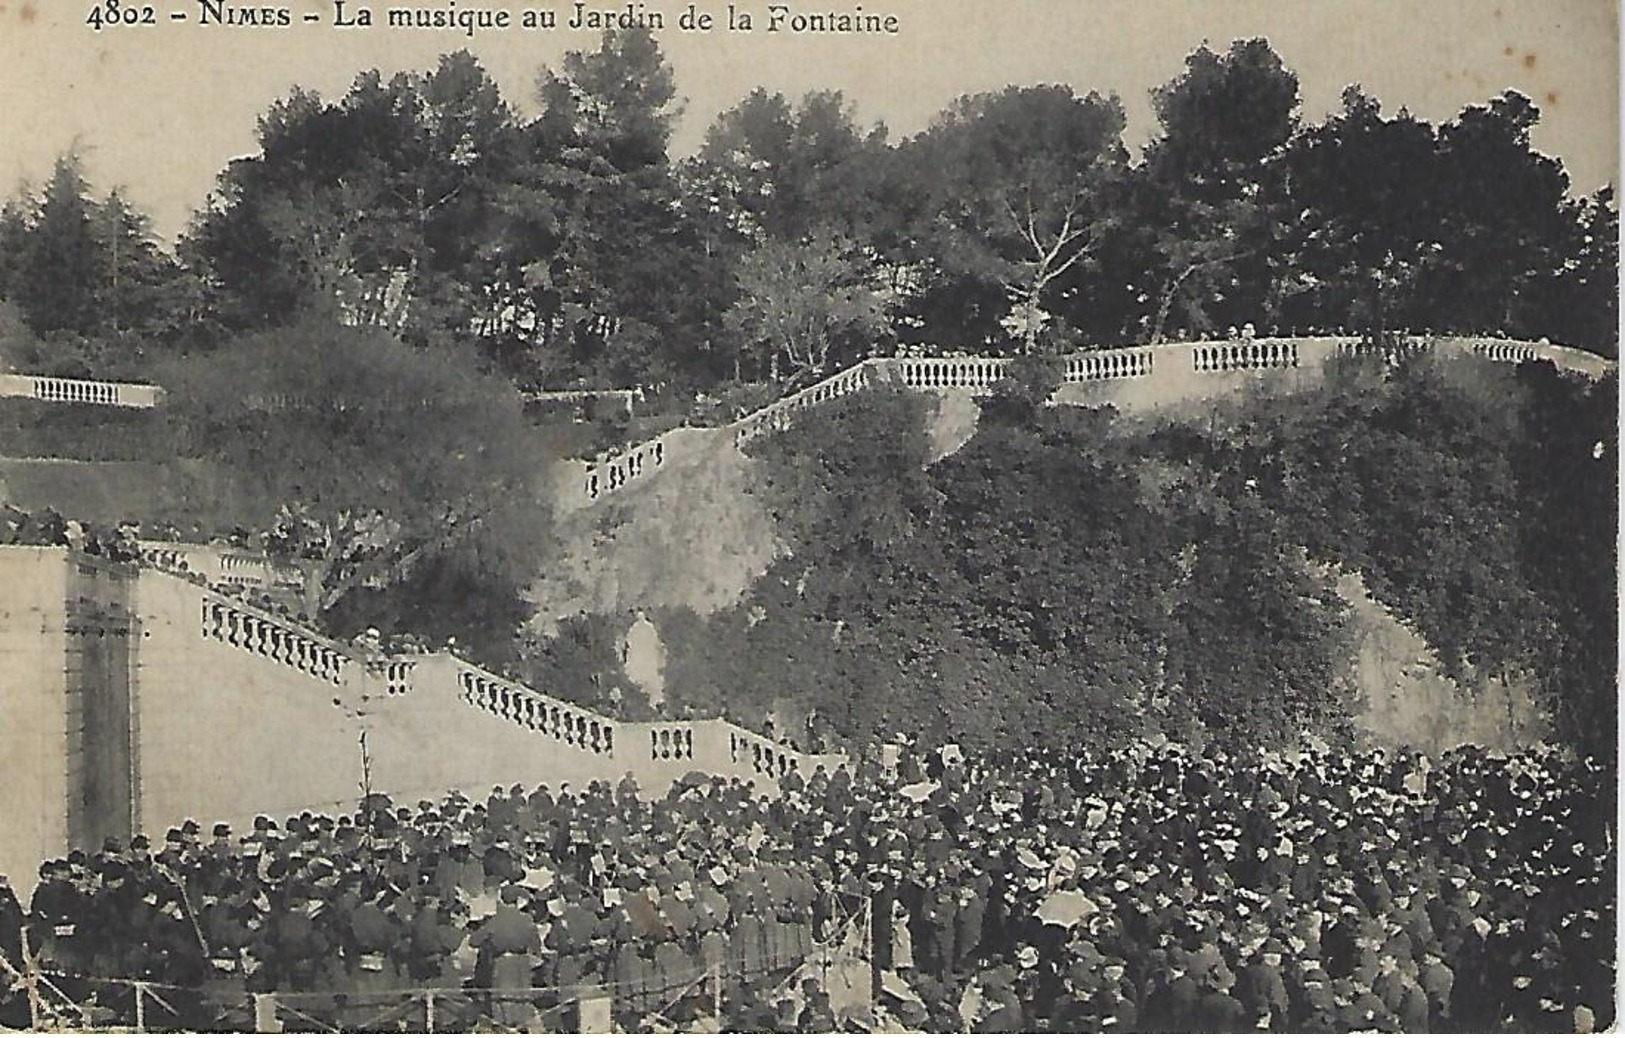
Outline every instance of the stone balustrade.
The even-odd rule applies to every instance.
[[[222,584],[242,588],[297,588],[303,585],[303,576],[296,567],[279,564],[263,553],[226,546],[162,541],[143,540],[136,543],[137,553],[143,562],[156,568],[200,576],[211,584]]]
[[[49,402],[144,408],[157,407],[162,399],[162,388],[153,385],[67,378],[52,376],[0,373],[0,396],[30,398]]]
[[[1068,357],[1065,362],[1064,379],[1065,383],[1076,383],[1127,378],[1140,378],[1149,376],[1153,373],[1154,349],[1147,347],[1079,354]]]
[[[616,722],[580,707],[539,693],[525,686],[494,675],[475,665],[451,655],[454,662],[458,694],[463,701],[513,723],[577,749],[597,755],[612,756],[616,748]]]
[[[1194,370],[1198,372],[1228,372],[1295,368],[1299,366],[1299,344],[1291,340],[1252,339],[1238,341],[1195,345],[1192,352]]]
[[[578,390],[544,390],[527,392],[520,395],[526,403],[564,403],[577,405],[605,399],[617,402],[619,407],[630,417],[634,412],[634,403],[644,400],[644,390],[639,389]]]
[[[646,726],[650,751],[650,761],[678,762],[695,760],[695,732],[693,723],[676,723],[670,724],[654,723]]]
[[[916,389],[955,389],[986,390],[1005,377],[1009,362],[1008,358],[966,357],[926,357],[922,358],[901,358],[892,360],[887,364],[901,385]]]
[[[794,772],[807,779],[820,765],[831,771],[847,760],[842,754],[807,755],[726,720],[709,719],[688,721],[627,723],[619,726],[626,752],[617,758],[617,766],[631,772],[643,784],[661,785],[693,772],[775,784]]]
[[[263,657],[335,686],[344,685],[353,665],[363,665],[370,682],[388,698],[443,692],[478,710],[600,760],[604,779],[629,772],[651,790],[691,772],[776,782],[793,771],[809,776],[820,763],[831,770],[846,758],[839,755],[808,756],[732,723],[715,719],[629,723],[616,721],[581,706],[540,693],[519,682],[503,678],[449,652],[371,656],[365,660],[346,647],[250,605],[202,589],[202,636]]]
[[[298,626],[247,604],[205,590],[202,597],[201,614],[201,633],[204,638],[223,643],[260,656],[336,686],[343,684],[346,667],[353,661],[349,651]]]
[[[881,362],[871,359],[855,365],[806,388],[772,403],[730,424],[727,428],[733,432],[735,445],[740,447],[763,434],[785,430],[798,412],[857,392],[873,383]]]
[[[1494,361],[1518,364],[1537,359],[1537,352],[1533,345],[1525,343],[1500,341],[1474,343],[1472,349],[1476,354]]]
[[[388,659],[382,665],[382,678],[386,696],[392,697],[405,695],[413,689],[414,673],[417,667],[417,659],[397,657]]]
[[[1179,384],[1184,353],[1190,355],[1189,374],[1219,376],[1240,373],[1319,369],[1329,357],[1374,351],[1394,352],[1393,346],[1369,347],[1362,338],[1323,336],[1170,343],[1087,352],[1065,357],[1063,382],[1073,384],[1132,379],[1150,382],[1154,393],[1159,382]],[[869,358],[802,391],[770,404],[728,426],[737,448],[767,433],[786,430],[800,412],[883,380],[918,390],[985,392],[1007,373],[1009,359],[986,357]],[[1507,364],[1546,359],[1563,371],[1599,378],[1616,369],[1613,361],[1582,350],[1549,344],[1466,337],[1412,337],[1407,338],[1411,352],[1429,351],[1476,356]],[[599,501],[664,465],[670,447],[663,436],[585,469],[586,502]],[[1159,356],[1167,366],[1158,368]]]
[[[733,725],[729,725],[729,749],[730,763],[748,773],[775,780],[781,779],[797,769],[799,754],[764,737]]]
[[[651,474],[665,464],[667,453],[667,437],[663,436],[634,447],[597,464],[588,466],[585,476],[585,493],[590,501],[621,489],[647,474]]]

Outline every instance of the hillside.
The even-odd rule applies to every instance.
[[[494,664],[521,663],[531,679],[597,706],[642,712],[635,686],[659,687],[676,707],[790,724],[856,743],[905,729],[972,743],[1119,737],[1135,731],[1248,742],[1290,737],[1304,726],[1438,749],[1463,740],[1508,747],[1553,734],[1602,744],[1613,727],[1614,378],[1595,382],[1536,363],[1510,367],[1463,352],[1327,356],[1312,379],[1295,370],[1268,380],[1240,371],[1169,394],[1146,383],[1051,385],[1038,365],[981,399],[966,385],[903,389],[884,378],[854,396],[825,400],[742,452],[726,430],[680,429],[666,436],[665,464],[590,507],[558,508],[544,538],[523,549],[493,532],[425,560],[399,586],[351,592],[325,618],[330,629],[351,634],[368,626],[460,641]],[[148,417],[69,409],[50,429],[65,458],[3,462],[0,499],[100,522],[185,516],[212,529],[253,511],[248,488],[216,462],[164,458],[169,427]],[[570,462],[538,465],[533,451],[522,462],[556,497],[580,479]],[[640,611],[645,672],[628,674],[626,638]]]
[[[1152,729],[1193,739],[1273,741],[1308,726],[1343,737],[1363,728],[1385,741],[1437,748],[1467,739],[1506,746],[1553,734],[1604,749],[1612,729],[1613,381],[1593,385],[1543,368],[1366,360],[1344,363],[1320,388],[1223,400],[1195,418],[1188,413],[1117,417],[1108,409],[994,407],[960,450],[944,457],[940,411],[923,396],[879,389],[832,404],[752,449],[747,469],[781,551],[772,556],[762,513],[752,516],[761,576],[736,603],[721,590],[749,567],[716,569],[703,601],[679,595],[678,566],[706,573],[708,555],[675,562],[659,552],[710,543],[721,497],[676,518],[676,496],[631,518],[666,532],[632,538],[644,563],[619,569],[670,589],[615,604],[651,606],[666,653],[665,693],[671,700],[861,741],[904,730],[971,743],[1067,743]],[[576,617],[573,631],[596,630],[598,650],[553,654],[552,665],[617,678],[616,640],[631,622],[624,614]],[[646,495],[687,480],[655,481],[635,492]]]

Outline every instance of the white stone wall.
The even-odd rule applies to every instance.
[[[358,721],[354,707],[361,693],[359,667],[333,667],[332,656],[318,657],[282,636],[274,642],[262,636],[240,645],[205,635],[205,603],[231,603],[192,583],[149,570],[141,573],[135,603],[142,631],[136,662],[140,725],[137,741],[139,822],[152,835],[190,816],[202,822],[251,820],[256,813],[274,814],[358,795],[361,776]]]
[[[33,889],[41,860],[64,849],[68,839],[66,676],[66,555],[56,548],[14,548],[0,553],[0,626],[0,760],[5,761],[5,780],[0,785],[0,874],[7,875],[22,897]]]
[[[304,810],[351,811],[365,789],[409,803],[458,789],[476,798],[498,785],[583,785],[632,773],[645,793],[659,796],[671,782],[694,770],[749,779],[770,790],[790,767],[809,773],[818,763],[719,720],[626,725],[492,674],[449,654],[367,658],[291,622],[171,574],[76,555],[63,548],[0,547],[0,752],[7,763],[7,781],[0,785],[0,867],[26,895],[42,861],[111,836],[144,832],[155,838],[186,819],[249,826],[257,814],[284,816]],[[88,664],[67,633],[78,617],[119,615],[129,608],[128,636],[107,643]],[[87,712],[111,710],[119,717],[90,717]],[[121,803],[100,803],[115,791]]]

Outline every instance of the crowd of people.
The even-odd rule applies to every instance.
[[[238,1026],[246,995],[273,991],[338,1026],[375,1029],[410,988],[464,993],[439,1026],[567,1026],[590,1000],[606,995],[618,1025],[637,1029],[1035,1031],[1591,1030],[1612,1026],[1615,934],[1612,774],[1602,764],[1544,748],[1506,757],[1466,748],[1441,756],[1312,746],[1295,753],[1248,753],[1143,743],[1063,756],[916,754],[788,779],[774,795],[734,780],[692,778],[651,800],[633,785],[496,790],[479,802],[457,794],[407,807],[374,795],[348,817],[259,818],[248,833],[184,822],[155,845],[142,837],[44,864],[26,912],[0,895],[0,955],[35,962],[65,995],[82,994],[101,977],[162,983],[187,1027]],[[826,975],[835,947],[852,951],[866,976],[859,995]],[[5,1004],[14,1022],[23,998],[20,980]],[[803,967],[816,949],[826,973]]]

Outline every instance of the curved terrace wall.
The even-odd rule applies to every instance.
[[[1283,384],[1318,382],[1331,359],[1365,351],[1364,341],[1354,336],[1182,342],[1080,353],[1066,358],[1063,386],[1056,399],[1071,403],[1110,403],[1126,408],[1162,406],[1223,395],[1263,375]],[[982,357],[870,358],[723,427],[738,448],[759,437],[789,427],[799,412],[882,383],[926,391],[985,391],[1005,376],[1010,359]],[[560,510],[591,507],[655,476],[682,455],[695,430],[677,429],[593,463],[570,463],[560,481]],[[1409,338],[1408,346],[1444,356],[1477,357],[1512,364],[1548,360],[1560,370],[1596,379],[1615,369],[1615,362],[1586,351],[1550,344],[1472,337]]]

